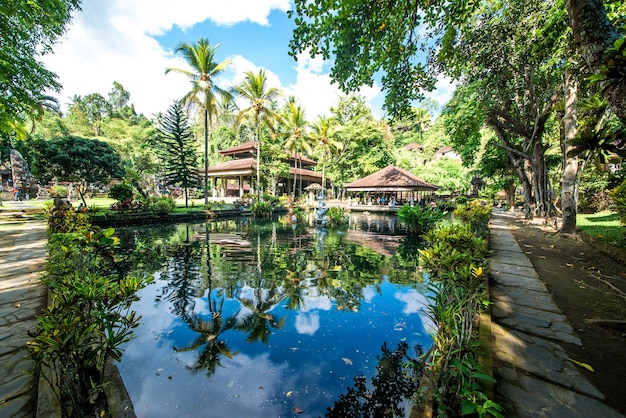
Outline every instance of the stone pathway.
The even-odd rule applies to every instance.
[[[576,365],[570,361],[561,344],[583,345],[566,318],[560,311],[530,262],[517,243],[507,225],[506,218],[516,216],[502,211],[494,211],[490,223],[491,240],[490,247],[492,251],[490,275],[491,282],[490,295],[492,303],[492,334],[494,361],[494,376],[496,380],[496,401],[505,407],[507,417],[542,417],[585,418],[592,417],[615,418],[624,416],[603,403],[604,396],[578,372]]]
[[[34,417],[36,409],[38,377],[26,372],[34,366],[28,355],[26,344],[30,339],[26,333],[36,325],[36,316],[46,304],[47,289],[39,283],[39,273],[43,270],[46,256],[46,227],[44,222],[10,222],[3,221],[0,225],[0,417]]]

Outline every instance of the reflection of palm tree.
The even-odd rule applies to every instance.
[[[279,298],[273,298],[265,301],[261,300],[254,301],[247,299],[237,299],[251,312],[243,318],[237,326],[237,329],[248,333],[247,342],[253,342],[260,341],[268,345],[270,329],[282,329],[286,321],[286,317],[278,318],[267,311],[274,307],[280,300]],[[259,291],[256,293],[262,293]]]
[[[230,349],[225,341],[219,339],[220,334],[233,326],[234,321],[230,318],[223,324],[221,312],[213,312],[208,320],[204,320],[200,316],[196,314],[182,318],[192,330],[200,335],[187,347],[179,348],[174,347],[175,351],[179,352],[196,351],[199,347],[203,347],[199,353],[196,363],[188,368],[194,371],[206,370],[207,376],[212,375],[218,366],[222,366],[220,359],[224,356],[232,359],[237,353]],[[219,310],[221,311],[221,305]]]

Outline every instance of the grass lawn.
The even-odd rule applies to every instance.
[[[625,229],[619,221],[619,217],[616,213],[608,211],[604,211],[593,214],[577,214],[577,227],[584,232],[601,240],[610,245],[622,248],[626,248],[626,238]]]

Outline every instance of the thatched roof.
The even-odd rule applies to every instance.
[[[436,191],[438,187],[425,181],[405,170],[394,166],[389,166],[372,174],[354,182],[343,185],[347,191]]]

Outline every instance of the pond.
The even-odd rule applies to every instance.
[[[393,217],[355,215],[346,230],[335,231],[288,223],[285,218],[259,223],[246,219],[175,225],[119,228],[117,232],[127,253],[124,264],[125,271],[154,277],[154,282],[139,292],[140,300],[132,305],[142,318],[133,340],[126,344],[119,368],[138,417],[256,417],[325,416],[330,408],[364,408],[363,402],[373,404],[379,397],[398,404],[384,407],[405,410],[399,416],[408,415],[410,405],[397,392],[416,390],[410,383],[404,384],[398,376],[401,365],[393,360],[417,357],[416,345],[426,350],[431,344],[432,325],[423,314],[426,301],[424,280],[417,271],[416,244],[406,238],[401,224]],[[348,393],[348,386],[358,390]]]

